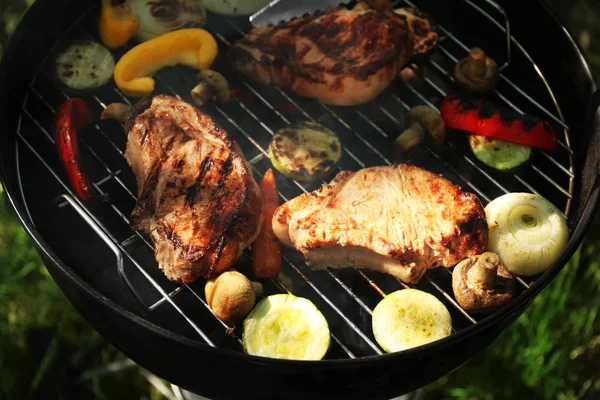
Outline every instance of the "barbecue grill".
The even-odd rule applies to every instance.
[[[221,51],[213,68],[223,73],[231,84],[233,99],[225,105],[209,104],[203,107],[241,146],[258,180],[271,165],[265,151],[273,133],[291,123],[308,120],[323,123],[339,135],[345,147],[339,169],[357,170],[368,166],[409,162],[440,174],[478,196],[484,204],[506,192],[536,192],[553,202],[566,215],[571,232],[568,247],[552,268],[534,279],[517,278],[518,291],[511,302],[491,315],[480,317],[469,314],[456,303],[451,288],[452,269],[431,269],[415,287],[435,295],[448,307],[453,319],[453,333],[445,339],[400,353],[385,354],[372,337],[370,312],[386,293],[408,287],[392,277],[356,269],[312,272],[292,249],[285,249],[281,276],[264,282],[266,294],[288,292],[311,299],[328,319],[333,343],[324,361],[273,360],[244,354],[239,339],[226,334],[226,326],[213,316],[204,299],[203,281],[185,285],[168,281],[157,267],[149,238],[131,229],[128,218],[136,199],[136,181],[123,155],[127,136],[117,121],[98,121],[80,135],[81,160],[97,191],[106,199],[89,205],[80,201],[71,189],[57,155],[51,132],[53,111],[69,97],[54,83],[50,61],[56,50],[69,41],[81,39],[99,40],[96,25],[97,6],[86,2],[62,0],[37,0],[24,16],[7,47],[0,76],[1,177],[6,194],[57,283],[81,314],[108,340],[144,368],[185,389],[214,399],[245,396],[300,398],[338,397],[389,398],[419,388],[456,368],[485,347],[523,312],[535,295],[547,285],[571,257],[592,220],[599,198],[600,124],[600,96],[584,55],[556,16],[542,0],[528,1],[526,14],[520,2],[483,0],[405,0],[394,5],[421,8],[440,24],[441,44],[431,55],[408,66],[401,75],[378,99],[357,107],[337,107],[298,97],[284,90],[247,81],[227,68],[226,49],[250,27],[247,18],[208,14],[207,29],[216,37]],[[559,131],[559,149],[556,153],[535,152],[531,163],[516,173],[502,173],[483,167],[470,152],[464,136],[451,133],[441,149],[418,148],[404,154],[395,153],[391,144],[406,124],[407,110],[418,103],[437,107],[446,93],[455,91],[451,76],[451,67],[474,46],[480,46],[501,65],[502,76],[493,96],[500,103],[521,113],[529,113],[550,121]],[[193,71],[170,66],[156,74],[156,93],[186,96],[195,83]],[[98,114],[111,102],[135,102],[111,84],[82,96]],[[276,175],[282,202],[319,186],[324,182],[302,183]],[[246,253],[237,266],[244,271],[249,259]],[[116,60],[134,44],[114,51]]]

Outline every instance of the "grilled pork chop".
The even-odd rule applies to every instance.
[[[317,269],[351,267],[369,268],[392,275],[408,283],[416,283],[429,268],[452,266],[468,256],[480,254],[487,249],[488,231],[483,205],[475,195],[463,191],[457,186],[440,176],[411,165],[399,165],[366,168],[355,173],[347,171],[340,172],[330,183],[313,192],[304,194],[285,203],[276,210],[272,221],[274,233],[282,243],[296,248],[303,256],[310,267]]]
[[[413,56],[427,53],[437,45],[438,35],[432,23],[425,14],[413,9],[404,9],[398,14],[392,10],[376,11],[360,2],[351,10],[340,7],[302,17],[274,26],[253,29],[233,45],[231,55],[233,67],[238,71],[257,81],[287,88],[299,95],[318,99],[325,103],[337,105],[357,105],[371,100],[384,90]]]
[[[126,123],[128,134],[126,157],[137,179],[139,195],[136,206],[131,215],[131,223],[134,228],[149,234],[155,246],[155,255],[159,266],[171,280],[189,283],[200,277],[209,278],[217,275],[229,268],[236,262],[241,253],[258,235],[261,222],[262,200],[258,186],[254,180],[238,145],[208,116],[189,104],[170,96],[159,95],[152,98],[151,102],[144,100],[134,107]]]

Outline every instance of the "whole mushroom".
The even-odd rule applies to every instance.
[[[230,100],[230,92],[229,83],[223,75],[216,71],[208,69],[203,69],[198,73],[197,78],[199,82],[198,85],[193,88],[190,93],[196,105],[201,106],[214,98],[218,103],[223,104]]]
[[[229,333],[232,333],[236,326],[252,309],[256,303],[256,299],[262,296],[263,289],[261,284],[257,282],[252,282],[245,276],[233,268],[221,274],[217,277],[207,281],[205,287],[205,296],[207,303],[217,318],[218,318],[230,326]]]
[[[512,298],[515,288],[514,278],[508,270],[500,264],[500,260],[497,254],[490,252],[486,252],[477,256],[472,256],[462,261],[454,267],[452,282],[453,292],[458,303],[467,311],[474,313],[485,313],[490,312],[500,307],[505,304]]]
[[[395,147],[397,151],[404,152],[422,143],[430,144],[436,146],[443,144],[445,137],[445,125],[441,116],[435,109],[425,105],[420,105],[410,109],[408,115],[408,128],[397,137],[395,141]]]
[[[490,91],[496,84],[499,78],[498,68],[496,62],[491,58],[487,56],[481,48],[476,47],[472,49],[467,57],[460,60],[455,64],[453,71],[453,76],[456,83],[468,91],[475,93],[484,93]]]

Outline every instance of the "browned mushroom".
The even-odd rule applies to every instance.
[[[101,114],[101,120],[114,119],[119,121],[125,123],[131,112],[132,106],[127,104],[121,103],[110,103],[104,110]]]
[[[397,137],[395,141],[395,147],[397,151],[404,152],[422,143],[431,144],[435,146],[439,146],[444,142],[445,136],[445,125],[439,113],[431,107],[424,105],[419,105],[409,110],[408,117],[408,128]]]
[[[455,82],[468,91],[476,93],[484,93],[491,90],[497,83],[499,76],[497,64],[493,59],[487,56],[481,48],[476,47],[470,50],[469,56],[458,61],[455,65],[453,71]]]
[[[453,291],[456,299],[461,306],[467,311],[474,313],[483,313],[490,312],[500,307],[505,304],[512,298],[515,288],[514,279],[508,270],[500,264],[499,258],[497,254],[490,252],[486,252],[478,256],[472,256],[460,262],[454,269],[452,283]]]
[[[205,295],[207,303],[217,317],[231,327],[230,334],[235,328],[237,323],[241,321],[251,310],[254,306],[257,298],[262,296],[262,285],[257,282],[252,282],[245,276],[234,269],[230,269],[217,277],[207,281],[205,287]]]
[[[228,81],[219,73],[213,70],[205,69],[199,72],[197,76],[199,82],[197,86],[192,89],[190,93],[196,105],[201,106],[213,99],[222,104],[230,100],[230,90]]]

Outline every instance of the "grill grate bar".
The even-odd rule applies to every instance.
[[[507,105],[514,110],[521,114],[525,114],[525,112],[511,101],[505,96],[496,89],[494,89],[494,93]],[[458,58],[454,56],[446,49],[442,45],[438,46],[439,51],[445,54],[448,58],[454,62],[458,62]],[[562,147],[567,152],[572,155],[572,150],[569,146],[559,139],[557,141],[558,145]]]
[[[352,353],[352,351],[346,347],[340,339],[338,339],[336,335],[330,331],[330,334],[332,338],[352,360],[357,357]],[[279,288],[281,292],[284,292],[288,294],[292,294],[293,295],[292,291],[280,280],[278,279],[272,279],[273,283]]]
[[[208,336],[189,318],[172,299],[184,289],[189,290],[204,306],[210,313],[214,314],[201,295],[188,285],[181,285],[168,293],[145,271],[132,254],[125,247],[139,237],[152,251],[154,246],[138,231],[119,243],[109,231],[86,207],[82,206],[85,211],[93,220],[96,227],[107,234],[111,239],[161,295],[161,299],[147,308],[153,310],[166,301],[179,312],[208,345],[215,346]],[[297,266],[285,257],[285,261],[306,283],[377,354],[383,354],[378,346],[335,305]],[[570,177],[569,192],[534,165],[532,169],[567,197],[567,214],[572,196],[574,174],[568,135],[565,131],[566,144],[560,143],[569,153],[570,165],[569,170],[545,151],[541,154]],[[334,107],[319,103],[319,107],[341,124],[371,151],[387,164],[392,164],[369,139],[353,128],[342,112],[338,113]],[[249,160],[254,172],[259,175],[257,163],[268,156],[266,151],[244,126],[229,115],[225,108],[214,104],[215,109],[258,150],[259,154]],[[112,178],[136,201],[136,196],[119,177],[121,170],[113,172],[109,166],[86,142],[82,141],[85,147],[110,174],[94,184],[99,193],[105,193],[99,188]],[[292,122],[268,98],[268,94],[263,95],[252,83],[242,80],[242,87],[250,92],[282,121],[288,125]],[[470,187],[483,199],[490,201],[489,197],[434,150],[426,148],[429,153],[443,164]],[[424,279],[474,325],[478,322],[455,301],[452,295],[446,291],[427,274]],[[331,270],[327,269],[328,274],[334,282],[366,312],[372,315],[372,309]],[[275,131],[253,111],[252,106],[234,94],[235,103],[263,129],[272,136]],[[65,184],[21,133],[19,127],[16,134],[51,173],[70,196],[75,198],[69,186]],[[502,80],[507,83],[525,98],[566,129],[566,125],[503,75]],[[356,108],[356,115],[384,138],[389,138],[388,133],[365,113]],[[444,96],[446,92],[416,66],[411,64],[411,68],[429,87]],[[280,88],[276,87],[276,91],[310,121],[315,121],[312,115]],[[501,190],[510,192],[468,157],[463,155],[464,159],[475,169]],[[52,136],[25,107],[27,96],[21,111],[54,143]],[[382,298],[387,294],[360,269],[353,268]],[[95,128],[108,143],[125,159],[124,151],[95,123]],[[445,36],[440,39],[440,43],[450,39],[469,52],[469,48],[450,32],[440,27]],[[405,81],[405,86],[425,103],[436,108],[425,96],[409,83]],[[506,30],[492,17],[470,0],[464,0],[500,28]],[[30,90],[54,113],[54,108],[33,86],[35,76],[30,85]],[[451,80],[450,74],[440,65],[433,60],[427,62],[444,77]],[[397,125],[401,125],[400,121],[382,105],[377,104],[382,113]],[[332,338],[351,359],[357,357],[331,332]],[[516,111],[523,112],[503,94],[496,90],[498,97]],[[110,206],[122,220],[129,224],[128,217],[111,201]],[[364,168],[366,164],[344,146],[344,151],[359,165]],[[292,293],[280,279],[273,279],[272,283],[283,291]],[[444,46],[439,46],[440,52],[452,61],[457,60]],[[534,193],[535,189],[520,176],[515,175],[515,179]],[[140,302],[144,303],[128,280],[124,271],[119,271]],[[409,105],[393,93],[392,98],[408,110]],[[154,78],[166,86],[174,95],[178,94],[158,75]],[[226,22],[240,33],[245,33],[228,18],[224,18]],[[227,45],[231,45],[223,36],[215,31],[214,36]],[[107,105],[96,95],[91,96],[103,109]],[[117,88],[112,88],[127,104],[132,104]],[[309,192],[301,183],[291,180],[304,193]],[[515,279],[525,287],[530,286],[519,277]],[[279,195],[285,202],[289,199],[280,190]],[[78,28],[88,36],[93,36],[82,27]],[[538,70],[552,97],[551,90]],[[458,150],[454,144],[448,143],[451,149]],[[405,288],[409,286],[398,280],[399,284]],[[408,0],[403,0],[407,4],[416,7]],[[228,326],[215,317],[223,327]],[[516,41],[512,39],[524,53],[528,56]],[[451,269],[442,268],[451,274]],[[41,74],[48,75],[40,68]],[[183,78],[190,81],[190,77]]]
[[[479,172],[482,174],[500,189],[506,193],[510,192],[492,177],[488,173],[482,169],[472,160],[466,155],[462,155],[463,160],[464,159]],[[410,85],[407,84],[407,87],[429,106],[437,110],[438,108]],[[398,102],[400,102],[407,111],[411,107],[398,97],[394,95]],[[452,149],[458,151],[454,144],[450,142],[446,142]],[[467,178],[462,178],[472,187],[474,187]],[[482,196],[488,201],[490,201],[490,199],[487,195]],[[481,193],[481,190],[477,189],[477,193]]]
[[[215,316],[214,312],[203,298],[201,295],[200,295],[188,285],[187,284],[183,284],[178,288],[183,288],[187,289],[190,293],[192,293],[195,298],[202,303],[202,304],[215,318],[222,327],[226,330],[230,328],[228,325]],[[241,338],[237,335],[234,337],[241,346],[242,344]]]
[[[312,283],[308,277],[302,273],[299,268],[294,265],[291,261],[284,257],[287,263],[294,269],[297,274],[301,276],[312,289],[347,323],[348,327],[349,326],[368,344],[375,353],[381,355],[383,353],[380,348],[371,341],[364,332],[361,331],[328,297]],[[359,300],[356,296],[354,300]]]
[[[98,228],[99,228],[107,235],[123,254],[127,255],[130,260],[154,287],[186,321],[191,326],[193,330],[197,332],[207,345],[214,347],[216,346],[205,333],[183,312],[179,306],[177,306],[164,290],[149,275],[125,249],[121,245],[105,226],[79,201],[68,186],[62,180],[53,169],[35,149],[23,135],[20,131],[16,131],[17,136],[52,175],[69,195],[81,206],[94,222]]]
[[[382,354],[381,350],[368,338],[366,334],[359,329],[331,300],[320,291],[308,277],[304,274],[289,260],[285,257],[283,257],[289,266],[293,268],[312,289],[337,313],[346,323],[353,330],[378,354]],[[224,117],[228,119],[239,131],[246,135],[247,135],[235,122],[230,116],[222,110],[220,110]],[[163,84],[170,91],[174,94],[177,94],[175,90],[171,87],[162,79],[158,75],[154,77]],[[298,187],[306,193],[308,192],[304,187],[295,181],[294,181]],[[260,151],[266,154],[265,150],[257,143],[256,145]],[[262,124],[262,125],[268,132],[272,134],[272,132],[266,125]],[[286,201],[289,200],[279,191],[280,196]],[[353,299],[357,301],[359,300],[357,296],[353,296]],[[255,114],[249,112],[250,116]]]
[[[455,299],[432,280],[429,276],[425,275],[425,278],[429,284],[430,284],[439,292],[457,309],[473,324],[475,324],[478,322],[472,316],[457,303]],[[450,270],[447,271],[450,272]]]
[[[500,74],[500,78],[531,103],[544,113],[551,118],[563,128],[568,131],[569,127],[558,117],[543,106],[503,74]],[[442,26],[438,25],[445,37],[449,38],[467,52],[470,52],[470,48],[453,34]],[[517,40],[511,37],[511,42],[515,44],[519,49],[528,59],[534,67],[542,79],[545,80],[537,67],[529,55]],[[479,7],[475,7],[478,11],[491,21],[505,33],[506,33],[506,29],[499,24],[491,15]],[[409,0],[401,0],[405,3],[414,8],[419,8]],[[473,2],[467,1],[469,4],[473,5]],[[454,62],[458,60],[452,57]],[[442,46],[438,46],[438,48],[443,48]],[[549,88],[547,84],[545,85]]]
[[[569,178],[574,179],[574,173],[570,170],[566,168],[558,161],[547,152],[543,151],[540,152],[543,156],[566,174]],[[452,80],[453,79],[449,73],[435,61],[429,59],[428,63],[433,66],[436,71],[443,75],[448,79]],[[429,78],[425,77],[424,80],[432,86],[436,90],[441,94],[445,96],[445,92],[431,81]],[[572,196],[559,185],[557,183],[545,176],[546,179],[570,198]],[[569,148],[568,150],[569,154],[572,154],[572,150]],[[414,66],[410,67],[414,70]],[[538,167],[532,166],[536,169]],[[537,172],[541,172],[538,169]],[[569,188],[572,190],[572,187]]]
[[[118,176],[118,172],[113,172],[105,162],[84,139],[79,139],[90,152],[98,162],[100,162],[104,168],[115,181],[128,193],[135,198],[133,194],[127,186]],[[21,109],[26,113],[43,133],[47,136],[50,141],[54,144],[54,140],[52,136],[31,114],[26,108]],[[103,131],[98,124],[94,124],[95,129],[107,140],[112,147],[116,149],[121,156],[125,157],[123,152],[118,147]],[[30,89],[45,105],[53,114],[55,112],[55,108],[45,100],[41,94],[30,84]],[[63,92],[61,93],[68,99],[68,95]]]
[[[161,298],[158,300],[153,304],[148,307],[148,309],[152,311],[156,309],[165,302],[165,298]],[[168,297],[173,298],[183,290],[183,286],[178,286],[168,294]]]
[[[308,119],[313,122],[316,120],[300,106],[279,87],[274,88],[291,104],[298,110]],[[262,96],[256,95],[261,101],[271,109],[276,111],[277,114],[281,117],[284,122],[289,123],[289,121],[280,113]],[[344,147],[343,150],[348,155],[363,168],[366,166],[355,154],[348,149]],[[231,45],[223,36],[218,33],[215,33],[215,36],[225,44],[230,47]],[[244,33],[241,29],[235,25],[227,18],[227,23],[232,27],[240,33]],[[256,94],[258,92],[248,82],[244,82],[244,85],[249,88],[252,92]]]
[[[567,201],[570,201],[572,197],[568,192],[563,189],[560,185],[553,180],[547,175],[542,172],[539,168],[532,166],[532,169],[539,174],[546,180],[568,197]],[[481,168],[472,160],[467,155],[462,156],[475,168],[487,177],[493,183],[508,194],[509,191],[501,185],[487,173]],[[430,106],[435,109],[439,110],[437,106],[436,106],[426,98],[417,90],[413,86],[406,82],[406,86],[421,99]],[[539,192],[534,189],[533,186],[528,183],[516,173],[513,175],[517,181],[518,181],[534,193],[539,195]],[[452,143],[448,143],[452,148],[456,149]],[[565,212],[562,214],[566,216]],[[545,152],[542,153],[546,154]]]
[[[151,310],[154,310],[160,305],[174,296],[180,292],[184,287],[188,289],[203,305],[214,317],[214,313],[202,297],[197,294],[189,285],[184,284],[175,289],[165,297],[165,295],[159,300],[148,308]],[[333,334],[331,334],[332,337],[348,355],[351,358],[355,358],[354,354]],[[136,230],[136,236],[131,236],[141,238],[144,243],[154,252],[154,247],[149,243],[141,233]],[[129,221],[123,212],[118,209],[115,205],[111,204],[113,208],[117,211],[118,215],[129,225]],[[146,274],[146,277],[155,287],[159,285],[154,279],[147,275]],[[228,327],[225,323],[215,316],[215,318],[226,330]],[[127,254],[132,261],[137,264],[131,255],[123,248],[120,249]],[[94,97],[103,108],[106,108],[106,105],[102,102],[95,96]],[[343,314],[339,312],[339,309],[335,308],[345,320],[351,324]],[[127,191],[131,196],[131,197],[137,200],[136,196],[128,190]],[[364,333],[357,329],[357,333],[362,336],[365,337]],[[131,283],[130,286],[138,298],[139,300],[139,297],[136,292]],[[316,289],[311,282],[307,281],[311,286]],[[241,344],[241,340],[238,338],[235,339]],[[116,145],[111,140],[111,144]],[[356,296],[355,297],[356,300],[360,300]],[[106,135],[105,137],[110,141],[110,140]],[[124,156],[123,152],[119,153]]]

